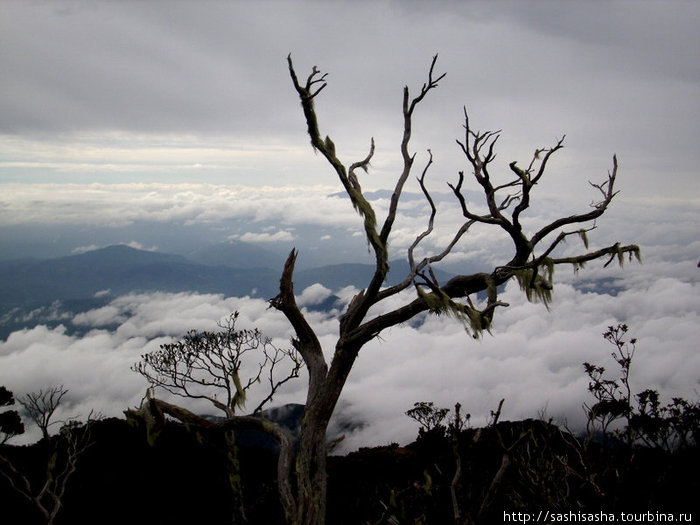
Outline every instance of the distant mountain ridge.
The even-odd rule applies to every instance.
[[[208,263],[194,262],[183,256],[136,249],[125,245],[114,245],[81,254],[51,259],[25,259],[14,261],[0,261],[0,304],[18,304],[93,297],[100,291],[110,290],[112,295],[143,291],[192,291],[239,296],[248,295],[271,297],[277,293],[281,267],[275,268],[254,265],[251,260],[245,267],[234,267],[234,260],[224,266],[220,258]],[[372,276],[374,269],[372,265],[356,263],[345,263],[297,271],[294,279],[296,291],[300,292],[312,284],[319,283],[333,290],[348,286],[364,287]],[[391,261],[388,282],[393,284],[404,278],[408,271],[408,264],[404,261]],[[436,270],[437,275],[447,280],[450,275]],[[201,261],[205,253],[200,251],[196,258]],[[220,249],[219,256],[224,258],[227,252]],[[270,262],[272,258],[264,258],[265,262]]]
[[[223,266],[210,266],[194,263],[182,256],[135,249],[124,245],[115,245],[77,255],[44,260],[0,261],[0,304],[9,305],[51,302],[57,300],[90,298],[102,290],[110,290],[112,295],[119,295],[131,292],[164,291],[168,292],[187,291],[197,291],[207,293],[222,293],[230,295],[249,295],[252,289],[275,275],[272,270],[248,269],[233,270]]]
[[[47,259],[25,258],[0,262],[0,339],[5,339],[11,332],[41,324],[52,326],[63,324],[75,314],[103,306],[116,297],[130,293],[167,292],[171,293],[186,292],[221,294],[228,297],[253,297],[268,299],[278,294],[282,263],[279,255],[249,243],[233,242],[193,252],[194,261],[184,256],[138,249],[125,245],[114,245],[76,255]],[[318,283],[335,292],[347,286],[365,288],[375,270],[372,264],[344,263],[297,270],[294,275],[295,292],[299,294],[310,285]],[[575,286],[580,289],[614,295],[621,289],[613,279],[581,280]],[[386,285],[393,285],[405,278],[409,270],[407,260],[391,260]],[[318,310],[329,310],[336,305],[337,297],[332,295],[320,303],[306,306]],[[442,284],[453,276],[434,268],[435,275]],[[470,273],[478,270],[466,267],[463,271]],[[247,266],[235,267],[241,262]],[[81,331],[76,326],[70,330]]]
[[[7,337],[11,331],[51,321],[60,322],[60,313],[56,313],[56,304],[71,304],[75,313],[93,308],[105,303],[111,298],[133,292],[186,292],[213,293],[236,297],[249,296],[267,299],[277,295],[282,267],[281,263],[275,268],[260,266],[236,267],[220,264],[224,260],[232,264],[236,259],[229,257],[231,250],[240,250],[239,257],[243,257],[249,246],[241,243],[225,247],[215,247],[213,251],[219,255],[207,264],[192,261],[183,256],[137,249],[124,245],[114,245],[80,254],[50,259],[28,259],[0,261],[0,338]],[[294,276],[295,292],[299,293],[312,284],[319,283],[333,291],[349,286],[364,288],[374,272],[373,265],[348,263],[331,265],[297,271]],[[391,268],[387,284],[394,284],[404,278],[408,272],[408,264],[404,261],[390,262]],[[275,255],[255,247],[248,253],[261,254],[260,263],[274,263]],[[332,296],[328,301],[314,307],[318,309],[329,308],[335,300]],[[443,272],[436,271],[439,279],[444,283],[450,276]],[[200,251],[195,255],[199,261],[206,260],[206,251]]]

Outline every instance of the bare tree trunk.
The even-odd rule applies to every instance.
[[[299,525],[321,525],[325,524],[327,487],[326,472],[326,431],[327,425],[317,421],[315,417],[305,417],[302,426],[301,438],[296,462],[297,468],[296,474],[297,490],[297,514],[295,523]]]
[[[295,525],[322,525],[326,523],[327,478],[326,465],[328,448],[326,435],[329,422],[347,378],[347,373],[340,377],[335,376],[333,366],[325,377],[322,385],[313,399],[307,399],[306,410],[302,423],[299,446],[296,459],[297,511]],[[346,363],[345,369],[349,372],[354,361],[353,353],[346,352],[339,344],[336,350],[336,357],[343,356],[340,360]]]

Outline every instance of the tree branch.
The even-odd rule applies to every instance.
[[[270,306],[282,312],[286,317],[292,326],[296,335],[292,343],[302,357],[309,372],[310,389],[308,395],[310,400],[316,396],[322,382],[327,375],[328,367],[322,352],[322,348],[313,329],[308,323],[300,309],[298,308],[294,294],[293,275],[297,254],[297,250],[292,250],[287,259],[280,281],[280,293],[274,298],[269,301]]]
[[[279,444],[280,450],[277,467],[278,481],[281,499],[286,514],[290,515],[297,506],[293,494],[291,480],[291,467],[294,455],[294,439],[290,432],[276,424],[256,416],[233,416],[217,422],[208,420],[186,409],[159,399],[151,398],[139,408],[125,411],[126,419],[144,422],[149,427],[164,425],[166,415],[170,416],[185,424],[191,425],[203,428],[213,428],[223,430],[236,430],[251,428],[268,434],[275,438]]]
[[[589,183],[599,190],[603,198],[600,202],[591,204],[593,210],[584,214],[576,214],[556,220],[541,229],[531,237],[530,242],[535,245],[552,232],[567,225],[588,222],[592,221],[603,215],[606,210],[613,199],[618,192],[614,191],[614,186],[617,174],[618,164],[616,156],[613,156],[613,172],[608,174],[608,180],[600,184]]]
[[[396,217],[400,198],[413,166],[415,155],[409,152],[409,147],[412,131],[412,119],[414,110],[430,91],[438,86],[438,82],[444,78],[446,74],[442,74],[434,79],[434,71],[438,55],[435,55],[432,59],[428,75],[428,81],[422,86],[419,94],[411,100],[408,86],[404,87],[403,94],[403,117],[404,121],[403,132],[400,148],[403,164],[402,171],[396,182],[390,201],[389,209],[379,235],[379,241],[383,247],[385,259],[378,260],[374,275],[367,288],[366,293],[357,296],[352,311],[348,308],[348,314],[344,320],[343,326],[352,329],[359,326],[372,305],[380,300],[379,293],[388,272],[388,252],[386,248]],[[423,178],[432,161],[432,153],[423,173]]]
[[[305,86],[301,86],[297,78],[290,54],[287,58],[289,70],[294,86],[299,96],[307,124],[307,128],[313,149],[320,151],[333,168],[347,193],[355,210],[363,217],[365,234],[368,242],[375,252],[377,267],[385,276],[388,271],[388,252],[386,248],[386,241],[381,239],[377,231],[377,221],[374,210],[362,193],[354,170],[359,167],[366,171],[374,151],[374,143],[372,139],[369,155],[363,160],[352,164],[350,173],[336,155],[335,146],[329,135],[322,139],[314,106],[312,101],[326,85],[325,79],[326,75],[321,75],[315,66],[308,78]],[[312,93],[312,86],[318,82],[322,83],[320,88]]]

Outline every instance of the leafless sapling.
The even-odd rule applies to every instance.
[[[42,438],[38,445],[40,451],[46,456],[46,465],[43,477],[35,478],[0,452],[0,475],[6,479],[12,488],[34,508],[38,511],[47,525],[52,525],[63,505],[64,495],[69,482],[78,467],[78,461],[93,443],[92,426],[100,416],[91,412],[86,422],[81,423],[74,419],[66,421],[53,421],[55,413],[68,390],[61,386],[53,386],[18,397],[18,402],[25,410],[28,416],[41,430]],[[60,433],[52,436],[48,430],[54,423],[61,424]]]

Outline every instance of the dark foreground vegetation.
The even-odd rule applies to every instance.
[[[634,395],[630,385],[630,372],[637,339],[627,339],[627,325],[610,326],[603,336],[613,347],[611,354],[619,368],[616,378],[599,365],[584,363],[583,368],[589,379],[588,391],[595,402],[582,404],[587,418],[586,430],[577,436],[546,418],[499,422],[503,399],[484,428],[472,428],[459,402],[452,410],[435,406],[432,402],[418,402],[405,414],[421,425],[416,441],[404,447],[393,444],[328,458],[326,524],[447,524],[466,525],[522,521],[522,513],[566,513],[545,522],[570,521],[604,521],[621,521],[621,513],[646,513],[644,521],[692,521],[700,491],[700,403],[675,398],[663,405],[657,391],[648,389]],[[188,418],[203,424],[184,424],[175,419],[145,420],[126,410],[127,419],[88,417],[87,422],[65,421],[59,433],[50,435],[51,419],[67,390],[55,386],[17,398],[24,414],[42,430],[42,440],[30,446],[13,446],[7,442],[25,430],[12,393],[0,385],[0,441],[0,523],[9,525],[54,524],[284,524],[286,519],[279,489],[280,444],[263,429],[232,429],[225,418]],[[244,418],[273,421],[291,435],[293,448],[299,447],[299,429],[304,416],[304,405],[290,405]]]
[[[700,492],[698,447],[693,445],[670,451],[646,446],[629,446],[614,436],[587,444],[551,423],[540,420],[502,421],[481,429],[462,429],[457,438],[440,428],[422,431],[417,441],[403,448],[397,445],[363,449],[343,457],[329,457],[328,524],[455,523],[455,512],[463,523],[502,523],[504,512],[570,511],[611,512],[692,512]],[[181,425],[169,421],[151,447],[144,438],[144,430],[117,418],[92,423],[92,445],[85,451],[65,493],[56,524],[212,524],[239,523],[266,524],[285,523],[276,485],[276,452],[261,446],[239,446],[238,471],[234,472],[223,432],[187,430]],[[40,486],[44,479],[50,446],[43,440],[31,446],[3,446],[2,454]],[[1,522],[8,525],[46,523],[33,505],[9,487],[7,479],[0,479]],[[242,499],[233,495],[230,478],[239,473],[243,482]]]

